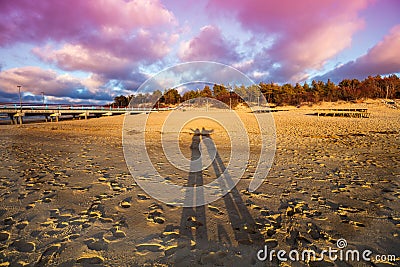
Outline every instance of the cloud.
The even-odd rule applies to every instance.
[[[107,79],[106,79],[100,75],[91,73],[87,78],[81,80],[82,85],[92,91],[95,92],[100,88],[104,87],[107,81]]]
[[[23,96],[31,94],[36,95],[40,95],[42,91],[46,96],[63,97],[70,97],[83,99],[100,98],[96,91],[92,91],[85,87],[83,85],[80,80],[67,74],[59,74],[53,70],[45,70],[38,67],[32,67],[13,68],[0,72],[0,91],[2,95],[11,95],[7,102],[12,101],[16,101],[18,98],[18,92],[17,85],[21,85],[21,92]]]
[[[60,50],[54,50],[50,47],[46,47],[43,49],[39,48],[35,48],[31,51],[42,60],[49,63],[53,63],[63,70],[71,71],[78,70],[103,74],[110,77],[121,75],[121,72],[125,72],[133,67],[134,63],[130,59],[118,57],[106,51],[91,51],[87,48],[80,45],[65,44]]]
[[[31,51],[42,60],[46,62],[54,64],[61,69],[71,71],[78,70],[97,73],[112,79],[123,78],[131,71],[142,63],[150,63],[164,57],[170,50],[170,45],[176,41],[177,37],[174,35],[168,36],[161,34],[150,37],[148,32],[140,31],[137,36],[127,39],[121,36],[112,40],[102,39],[89,45],[83,44],[66,44],[59,49],[55,49],[51,46],[39,47],[35,48]]]
[[[17,85],[22,85],[21,90],[23,97],[25,94],[24,100],[30,94],[38,96],[43,92],[48,98],[60,100],[65,103],[64,99],[72,99],[70,98],[80,99],[80,101],[90,102],[98,100],[102,100],[108,102],[117,94],[122,94],[127,95],[132,93],[147,77],[140,73],[131,73],[129,77],[125,80],[110,80],[106,79],[100,75],[92,74],[85,78],[77,78],[67,74],[60,74],[53,70],[40,68],[40,67],[29,66],[27,67],[16,68],[5,70],[0,73],[0,96],[5,97],[10,97],[2,102],[18,101],[18,92]]]
[[[174,31],[177,22],[173,14],[169,11],[157,0],[139,0],[135,1],[113,0],[85,1],[42,1],[35,3],[29,1],[6,1],[0,5],[0,12],[5,15],[0,17],[0,47],[22,42],[32,43],[38,45],[31,51],[44,62],[53,64],[59,68],[68,71],[78,70],[97,74],[109,79],[126,79],[130,77],[132,71],[145,64],[151,64],[164,58],[170,51],[172,45],[177,41],[178,36]]]
[[[0,103],[8,103],[13,102],[17,103],[18,100],[19,102],[18,92],[11,93],[5,92],[4,92],[0,90]]]
[[[180,59],[184,61],[205,60],[216,61],[226,63],[230,63],[235,61],[239,59],[239,55],[235,52],[235,44],[225,38],[219,28],[209,25],[200,29],[200,33],[192,39],[181,44],[179,54]]]
[[[159,27],[163,25],[167,25],[176,22],[173,14],[163,7],[159,1],[155,0],[138,0],[134,1],[114,0],[84,1],[77,0],[63,1],[45,1],[35,2],[27,0],[16,0],[14,1],[3,1],[0,6],[0,12],[2,15],[0,18],[0,45],[5,45],[17,42],[47,42],[48,40],[59,41],[89,42],[94,37],[101,35],[109,38],[123,34],[131,34],[133,30],[138,28]]]
[[[311,0],[299,1],[273,1],[257,0],[251,1],[229,0],[210,1],[209,7],[213,12],[212,16],[222,13],[226,16],[233,16],[237,19],[244,29],[251,31],[254,35],[264,36],[268,45],[254,58],[253,70],[267,73],[278,81],[283,82],[295,82],[307,78],[307,71],[321,69],[326,62],[351,44],[353,34],[364,27],[364,21],[358,16],[358,12],[367,6],[369,0],[356,0],[352,1],[338,0],[315,1]],[[268,41],[273,37],[273,42]]]
[[[316,77],[316,79],[330,79],[336,82],[340,81],[346,78],[354,78],[363,79],[371,75],[373,76],[383,74],[400,73],[400,24],[393,27],[387,35],[364,55],[356,59],[336,68],[320,77]]]

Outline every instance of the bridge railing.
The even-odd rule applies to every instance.
[[[11,104],[13,105],[7,104],[9,105],[0,105],[0,109],[7,110],[12,110],[16,111],[23,110],[27,111],[28,110],[74,110],[91,111],[89,110],[98,111],[103,111],[101,110],[108,111],[147,111],[158,110],[162,111],[173,110],[174,108],[159,108],[137,107],[118,107],[96,106],[92,106],[60,105],[26,105],[19,106],[19,104]]]

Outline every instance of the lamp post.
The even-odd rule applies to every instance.
[[[43,107],[45,103],[44,92],[41,92],[43,105]]]
[[[231,86],[230,88],[229,93],[229,106],[231,111],[232,107],[232,100],[231,102],[232,94],[233,90]]]
[[[19,98],[20,108],[21,114],[22,112],[22,107],[21,92],[21,85],[17,85],[18,90],[19,94]]]
[[[22,107],[21,92],[21,85],[17,85],[19,96],[20,110],[18,116],[19,114],[18,119],[19,117],[19,123],[22,124]]]

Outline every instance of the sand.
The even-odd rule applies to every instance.
[[[0,266],[199,266],[290,266],[360,266],[359,262],[332,261],[325,257],[323,262],[281,262],[275,256],[271,262],[258,260],[255,254],[267,244],[270,249],[312,249],[318,252],[329,247],[336,248],[336,241],[341,238],[347,239],[347,248],[372,251],[373,255],[388,254],[400,255],[400,111],[389,108],[377,100],[353,105],[369,107],[370,118],[311,117],[312,110],[307,107],[274,113],[277,135],[277,147],[274,163],[263,185],[251,194],[246,189],[254,171],[260,144],[254,122],[254,115],[243,112],[239,115],[247,121],[250,134],[252,156],[243,178],[231,192],[223,198],[202,207],[192,208],[174,207],[155,200],[140,188],[130,174],[124,159],[121,139],[123,116],[82,120],[0,126],[1,152],[0,179]],[[168,114],[164,112],[153,115],[149,125],[147,148],[151,158],[159,171],[172,182],[186,185],[190,175],[171,167],[160,152],[160,123]],[[197,120],[186,126],[180,136],[179,143],[183,154],[190,158],[192,137],[189,129],[194,127],[204,127],[215,131],[212,135],[224,165],[228,164],[230,153],[226,132],[214,122]],[[211,166],[201,174],[205,183],[214,180],[217,170]],[[362,262],[363,266],[393,266],[397,263],[376,262]],[[344,106],[351,107],[349,103],[329,104],[316,107]]]

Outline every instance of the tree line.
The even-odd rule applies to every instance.
[[[369,98],[374,99],[379,98],[400,99],[400,78],[393,74],[385,77],[377,76],[370,76],[360,82],[358,79],[345,79],[336,84],[329,80],[326,82],[313,80],[310,85],[306,82],[302,84],[298,83],[294,85],[288,83],[281,85],[272,82],[268,83],[261,82],[257,85],[245,86],[238,86],[230,87],[223,85],[214,84],[211,90],[210,85],[205,85],[203,89],[192,90],[184,92],[181,96],[177,89],[170,89],[163,92],[157,90],[152,93],[140,94],[125,96],[121,95],[114,98],[114,106],[124,107],[129,105],[131,101],[136,106],[146,105],[144,103],[156,103],[155,107],[175,105],[194,98],[203,97],[213,98],[233,107],[240,103],[245,101],[253,103],[259,102],[262,94],[268,102],[277,105],[309,105],[323,101],[328,101],[333,102],[341,100],[348,101],[356,101],[360,99]]]

